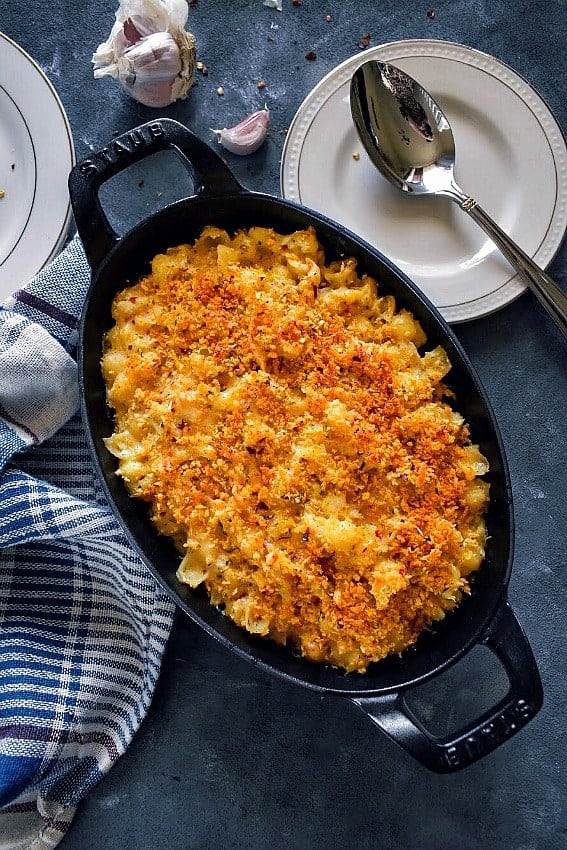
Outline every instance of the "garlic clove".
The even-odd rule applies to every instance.
[[[258,150],[265,140],[269,126],[269,110],[265,106],[264,109],[256,111],[231,128],[224,128],[220,130],[212,130],[217,136],[218,141],[224,148],[237,155],[248,155]]]
[[[152,34],[141,39],[126,51],[117,61],[118,77],[122,81],[132,85],[139,81],[144,83],[153,80],[157,82],[170,80],[181,72],[181,60],[177,43],[169,33],[162,32]]]

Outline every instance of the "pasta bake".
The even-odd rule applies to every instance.
[[[422,326],[349,257],[327,263],[313,228],[285,235],[257,226],[233,234],[207,226],[193,244],[178,245],[153,258],[150,274],[117,294],[113,303],[114,326],[106,333],[102,369],[116,425],[106,444],[131,495],[146,501],[157,531],[172,538],[180,550],[179,582],[205,587],[211,602],[241,627],[295,649],[308,659],[363,673],[370,663],[410,647],[423,631],[457,605],[485,555],[488,466],[443,380],[451,366],[443,347],[428,348]]]

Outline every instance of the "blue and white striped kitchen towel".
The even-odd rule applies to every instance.
[[[0,849],[54,848],[68,830],[78,804],[125,750],[149,708],[172,623],[173,606],[125,540],[100,490],[90,459],[78,413],[75,350],[79,314],[91,274],[78,237],[74,238],[56,260],[0,308]]]

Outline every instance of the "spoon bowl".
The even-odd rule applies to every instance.
[[[414,79],[396,66],[375,60],[362,63],[353,75],[350,88],[351,113],[359,137],[370,159],[384,177],[404,193],[416,195],[446,196],[455,202],[484,230],[523,279],[560,330],[567,338],[567,296],[553,281],[499,226],[480,206],[473,197],[465,194],[458,185],[454,177],[455,153],[454,135],[446,115],[429,93]]]

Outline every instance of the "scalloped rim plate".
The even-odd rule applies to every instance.
[[[64,243],[71,218],[71,210],[67,184],[68,174],[75,162],[74,147],[68,120],[60,100],[53,86],[36,62],[19,45],[0,32],[0,188],[5,194],[0,200],[0,302],[31,279],[57,253]]]
[[[409,197],[390,185],[371,163],[358,138],[350,115],[349,90],[352,73],[364,62],[372,59],[393,62],[423,84],[446,112],[454,130],[456,149],[456,179],[543,269],[551,262],[562,242],[567,224],[567,146],[561,129],[540,95],[516,72],[488,54],[451,42],[428,40],[411,40],[388,43],[357,54],[328,73],[303,101],[287,133],[281,164],[281,195],[323,213],[359,235],[395,262],[425,293],[450,323],[464,322],[494,312],[518,297],[526,288],[487,236],[452,202],[444,198]]]

